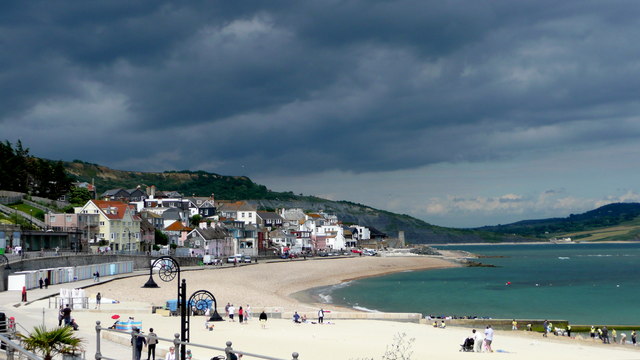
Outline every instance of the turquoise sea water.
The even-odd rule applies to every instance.
[[[447,246],[441,248],[466,250],[478,254],[504,257],[479,259],[482,263],[495,264],[497,268],[456,268],[437,270],[406,272],[354,281],[342,285],[317,290],[318,295],[336,304],[371,310],[401,312],[419,312],[426,315],[464,315],[499,318],[544,319],[565,319],[574,324],[640,324],[640,244],[549,244],[538,245]]]

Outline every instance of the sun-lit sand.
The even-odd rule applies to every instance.
[[[406,340],[413,339],[410,349],[413,359],[460,359],[493,357],[519,359],[559,358],[564,359],[630,359],[640,357],[640,352],[631,346],[607,345],[563,337],[542,338],[541,334],[518,331],[496,331],[493,353],[472,354],[459,352],[460,345],[471,330],[466,328],[435,329],[428,325],[405,322],[377,320],[347,320],[338,318],[339,314],[351,310],[321,305],[332,310],[325,319],[326,324],[294,324],[288,317],[291,310],[306,314],[314,321],[319,304],[303,303],[289,295],[309,288],[334,284],[345,280],[400,271],[458,266],[445,258],[421,257],[359,257],[259,264],[234,268],[183,272],[182,277],[187,280],[189,294],[201,289],[208,290],[216,296],[219,312],[224,313],[224,305],[229,301],[237,306],[250,304],[255,317],[244,325],[230,321],[217,322],[213,331],[206,331],[204,317],[191,317],[191,342],[224,348],[226,340],[232,341],[234,349],[290,360],[292,352],[298,352],[301,360],[322,359],[381,359],[385,351],[399,334],[404,334]],[[171,338],[180,330],[180,318],[150,314],[150,304],[163,305],[166,300],[176,298],[177,280],[168,283],[160,281],[157,274],[153,276],[161,289],[141,289],[147,278],[143,276],[119,280],[86,289],[90,297],[99,291],[106,298],[120,300],[119,304],[103,304],[100,310],[75,310],[73,315],[81,325],[80,335],[95,343],[94,325],[97,319],[106,327],[113,322],[111,315],[118,314],[124,318],[131,316],[143,323],[144,332],[153,326],[160,337]],[[46,309],[46,301],[39,301],[18,310],[35,319],[45,314],[47,325],[53,326],[55,322],[55,309]],[[118,343],[127,343],[126,337],[117,341],[103,341],[103,355],[115,358],[130,358],[130,348]],[[256,318],[263,308],[282,311],[287,315],[286,319],[269,319],[266,329],[262,329]],[[193,348],[194,359],[209,359],[221,351]],[[95,346],[87,346],[87,357],[92,359]],[[161,343],[158,349],[168,349],[168,343]]]

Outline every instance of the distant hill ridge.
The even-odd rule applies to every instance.
[[[506,234],[508,233],[541,238],[548,237],[554,234],[564,234],[577,232],[581,232],[618,226],[624,224],[635,225],[630,223],[636,221],[640,215],[640,203],[612,203],[581,214],[572,214],[564,218],[552,218],[532,220],[526,220],[504,225],[488,226],[476,228],[476,230],[494,232]],[[634,233],[635,229],[630,227],[630,233],[628,237],[617,238],[616,240],[632,240],[638,238]]]
[[[116,170],[100,165],[75,160],[64,164],[67,171],[77,181],[94,182],[99,195],[107,190],[117,188],[131,189],[139,185],[154,186],[161,190],[177,191],[187,196],[209,196],[214,193],[216,199],[233,200],[249,200],[263,209],[270,210],[282,207],[301,208],[307,211],[324,211],[334,213],[346,224],[357,224],[373,227],[393,237],[397,237],[400,230],[404,231],[407,242],[414,243],[459,243],[482,242],[519,241],[532,240],[524,237],[492,233],[483,231],[446,228],[433,225],[408,215],[394,213],[347,201],[332,201],[312,196],[295,195],[291,192],[274,192],[244,176],[227,176],[200,171],[141,172]]]

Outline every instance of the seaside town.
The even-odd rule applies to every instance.
[[[640,13],[639,1],[216,1],[57,1],[0,1],[0,316],[0,360],[443,360],[639,359],[640,237],[640,122],[636,95],[640,90],[640,69],[635,47]]]
[[[60,213],[41,205],[52,201],[45,199],[39,204],[26,199],[26,194],[5,192],[10,201],[26,201],[46,210],[43,222],[25,214],[25,218],[31,220],[36,229],[19,232],[7,231],[7,237],[0,237],[0,242],[5,241],[9,249],[28,251],[51,250],[102,253],[154,253],[198,257],[206,264],[225,262],[247,262],[256,261],[258,257],[284,257],[327,256],[347,253],[361,255],[374,255],[377,249],[392,245],[402,244],[403,240],[393,239],[374,228],[355,224],[345,225],[335,215],[323,212],[309,212],[298,208],[261,211],[249,201],[232,201],[216,200],[213,193],[210,197],[186,196],[174,191],[160,191],[153,186],[130,189],[111,189],[95,195],[92,184],[78,182],[75,186],[87,189],[96,199],[90,199],[82,206],[73,207],[73,213]],[[59,207],[68,206],[63,197],[57,201]],[[9,215],[16,211],[6,207],[2,211]]]

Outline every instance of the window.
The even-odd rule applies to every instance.
[[[105,224],[105,222],[104,221],[100,221],[100,226],[104,226]]]
[[[114,240],[115,238],[116,233],[115,235],[115,233],[111,233],[111,239]]]
[[[72,216],[71,215],[67,215],[66,217],[66,221],[69,222],[73,221],[72,220]]]
[[[56,219],[55,215],[50,215],[49,220],[50,218],[50,222],[55,222],[56,220]]]

